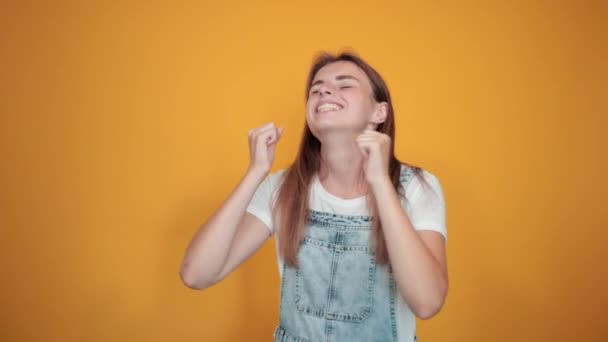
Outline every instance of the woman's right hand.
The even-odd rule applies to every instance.
[[[250,130],[248,135],[249,137],[250,163],[249,169],[265,173],[270,172],[274,159],[276,144],[282,135],[283,127],[279,128],[275,127],[274,123],[269,123],[267,124]]]

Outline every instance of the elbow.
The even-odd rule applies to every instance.
[[[191,289],[196,290],[204,290],[214,284],[211,282],[201,280],[188,266],[189,265],[183,265],[180,270],[179,275],[182,282],[185,286]]]
[[[433,317],[439,313],[443,305],[442,302],[441,304],[437,304],[433,305],[430,304],[426,305],[422,305],[414,311],[414,313],[419,319],[423,320],[427,320]]]
[[[198,282],[194,279],[190,277],[184,275],[180,273],[180,276],[183,284],[187,287],[194,290],[202,290],[208,287]]]
[[[433,296],[423,301],[412,310],[415,315],[420,319],[427,320],[435,316],[440,312],[444,305],[446,296],[445,292]]]

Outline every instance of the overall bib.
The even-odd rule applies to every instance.
[[[280,307],[280,322],[274,333],[274,342],[348,342],[397,341],[396,304],[398,291],[390,265],[376,264],[374,251],[370,244],[371,220],[370,216],[359,216],[343,215],[310,210],[306,235],[302,241],[298,252],[299,268],[295,269],[283,263],[281,284]],[[401,172],[402,183],[405,187],[412,176],[412,172]],[[414,333],[414,341],[418,340]]]

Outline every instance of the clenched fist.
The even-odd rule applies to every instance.
[[[269,172],[272,166],[274,159],[276,144],[282,135],[283,127],[279,128],[276,128],[274,123],[270,123],[250,130],[248,135],[250,155],[250,164],[249,168],[253,170],[265,173]]]

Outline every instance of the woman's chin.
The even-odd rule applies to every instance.
[[[328,120],[324,121],[322,120],[314,122],[312,126],[309,124],[310,129],[316,137],[322,136],[341,135],[346,135],[350,136],[355,134],[358,132],[357,128],[347,124]]]

